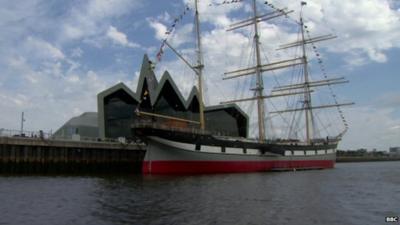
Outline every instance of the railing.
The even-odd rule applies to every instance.
[[[131,128],[135,129],[136,128],[147,128],[158,129],[176,132],[182,132],[187,133],[207,135],[226,136],[236,136],[238,135],[226,130],[204,130],[200,129],[199,125],[194,123],[182,121],[177,123],[173,120],[167,118],[163,118],[149,115],[143,115],[138,119],[134,120],[131,125]]]
[[[55,136],[51,133],[49,133],[41,131],[25,131],[21,134],[21,130],[15,130],[0,128],[0,137],[8,137],[27,138],[31,139],[52,140],[60,140],[71,141],[92,142],[114,143],[125,143],[127,144],[132,143],[136,143],[136,142],[122,138],[115,139],[113,138],[108,138],[102,139],[94,137],[88,137],[79,135],[65,136]]]
[[[176,132],[181,132],[197,134],[210,134],[210,132],[197,128],[189,127],[176,127],[160,123],[149,122],[145,121],[138,121],[132,123],[132,128],[150,128],[155,129],[166,130]]]
[[[78,135],[74,135],[70,137],[66,136],[53,136],[49,139],[56,140],[74,141],[87,142],[92,142],[111,143],[116,143],[131,144],[135,143],[137,144],[142,142],[135,141],[130,139],[126,139],[125,137],[115,138],[102,138],[104,139],[97,137],[90,137]]]
[[[40,130],[41,131],[23,131],[23,133],[22,134],[20,130],[15,130],[0,128],[0,137],[19,137],[32,138],[45,139],[49,139],[52,135],[51,133],[47,133]]]

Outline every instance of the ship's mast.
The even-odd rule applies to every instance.
[[[196,65],[193,65],[187,60],[174,48],[165,40],[164,42],[166,46],[168,46],[186,65],[191,68],[198,77],[198,85],[199,97],[198,95],[199,107],[200,127],[203,131],[205,128],[204,110],[203,93],[203,76],[202,78],[204,65],[203,63],[202,50],[201,42],[200,29],[199,15],[198,8],[198,0],[195,0],[195,23],[197,51],[197,60]],[[198,123],[195,121],[189,121],[191,122]],[[183,120],[178,118],[178,120],[182,121]]]
[[[265,124],[264,99],[294,95],[304,95],[304,103],[302,107],[271,112],[269,113],[284,113],[300,111],[306,111],[306,138],[307,143],[311,144],[313,137],[314,123],[312,110],[351,105],[355,103],[338,103],[327,105],[312,106],[311,101],[311,92],[313,87],[333,85],[347,83],[344,77],[321,80],[310,81],[306,51],[306,45],[335,38],[337,37],[333,35],[323,35],[315,37],[311,37],[305,38],[303,21],[302,16],[302,10],[300,15],[301,35],[301,39],[291,43],[280,46],[277,50],[280,50],[295,47],[302,47],[302,56],[273,62],[266,64],[261,64],[259,35],[258,32],[258,23],[282,16],[286,16],[294,10],[278,9],[274,8],[274,11],[261,15],[257,14],[256,0],[253,0],[253,5],[254,17],[237,22],[230,25],[227,31],[231,31],[249,26],[254,24],[255,33],[254,37],[255,45],[256,66],[242,69],[238,69],[224,73],[223,80],[239,78],[256,74],[257,81],[255,89],[256,93],[256,97],[238,99],[220,102],[225,104],[249,101],[258,101],[258,113],[259,135],[260,142],[265,141]],[[304,75],[304,82],[296,84],[278,86],[273,88],[271,95],[263,95],[263,89],[262,72],[278,70],[286,68],[292,68],[299,65],[303,65]],[[302,1],[301,6],[303,7],[307,3]]]
[[[239,69],[234,71],[224,73],[225,77],[223,78],[224,80],[229,79],[236,78],[249,75],[256,75],[256,86],[253,90],[255,91],[256,95],[252,98],[238,99],[229,101],[221,102],[223,104],[247,101],[257,101],[258,111],[258,130],[259,136],[258,138],[260,142],[265,142],[266,135],[265,134],[265,112],[264,99],[268,98],[279,97],[275,95],[269,95],[267,96],[263,95],[263,84],[262,73],[268,71],[289,67],[295,65],[301,64],[303,62],[300,58],[285,60],[268,64],[262,64],[261,60],[260,51],[260,39],[258,27],[258,23],[282,16],[294,11],[280,10],[276,10],[262,15],[258,15],[257,9],[256,0],[253,0],[253,17],[233,24],[226,31],[230,31],[246,27],[254,24],[254,31],[255,53],[256,65],[252,67],[243,69]],[[293,94],[301,94],[297,92]],[[288,95],[285,92],[284,96]],[[292,93],[288,94],[292,96]]]
[[[198,0],[195,0],[195,25],[196,29],[197,49],[197,65],[193,68],[196,68],[197,72],[198,79],[199,97],[198,95],[199,105],[200,125],[200,127],[203,131],[205,128],[204,110],[203,93],[203,83],[202,72],[204,67],[203,63],[202,54],[201,42],[200,29],[199,15],[198,8]]]
[[[311,96],[312,88],[314,87],[327,86],[346,83],[349,81],[344,80],[344,77],[320,80],[310,81],[309,73],[308,68],[308,62],[306,52],[306,45],[335,38],[337,37],[333,35],[323,35],[315,37],[305,37],[305,27],[303,19],[303,7],[308,3],[301,1],[300,23],[299,21],[301,36],[301,40],[296,41],[288,44],[281,45],[278,50],[286,49],[294,47],[302,47],[302,57],[301,57],[303,68],[304,78],[304,82],[295,84],[278,86],[273,88],[272,91],[275,95],[282,94],[282,92],[298,90],[303,88],[304,99],[304,103],[302,107],[298,108],[276,111],[270,113],[284,113],[300,111],[305,111],[306,135],[306,141],[308,144],[312,144],[312,140],[314,137],[314,125],[313,110],[330,108],[334,107],[347,106],[355,104],[353,103],[339,103],[335,102],[335,104],[314,106],[312,105]]]
[[[304,105],[305,111],[306,133],[306,142],[310,144],[313,137],[313,115],[312,110],[311,95],[309,83],[308,64],[306,53],[306,41],[304,33],[304,24],[302,16],[302,10],[300,14],[301,37],[302,49],[304,64],[303,63],[304,81]],[[301,5],[302,5],[303,8],[303,2]]]
[[[256,0],[253,0],[254,22],[255,35],[254,36],[256,60],[256,86],[255,90],[257,94],[258,117],[259,136],[259,140],[260,142],[264,142],[265,138],[265,124],[264,120],[265,118],[264,103],[264,99],[262,98],[263,94],[263,82],[261,68],[262,64],[261,63],[260,50],[259,41],[258,26],[257,17],[258,19],[257,11]]]

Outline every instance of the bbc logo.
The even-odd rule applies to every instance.
[[[399,217],[397,216],[393,216],[391,217],[386,217],[385,220],[387,222],[399,222]]]

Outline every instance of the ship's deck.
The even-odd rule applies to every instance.
[[[204,130],[194,127],[173,127],[168,124],[156,123],[149,121],[141,121],[132,123],[131,128],[140,130],[143,129],[159,130],[164,131],[186,133],[186,134],[203,135],[211,136],[214,138],[221,141],[237,141],[255,144],[264,143],[268,144],[281,145],[291,145],[300,146],[317,145],[315,146],[322,145],[328,145],[337,144],[341,139],[334,137],[320,138],[312,139],[310,143],[296,139],[267,139],[262,142],[259,141],[259,139],[252,138],[238,137],[225,135],[223,132]]]

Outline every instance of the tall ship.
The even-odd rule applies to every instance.
[[[347,129],[347,125],[341,107],[351,105],[355,103],[339,103],[331,86],[349,82],[342,77],[328,78],[314,43],[336,38],[334,35],[311,36],[303,20],[303,8],[307,4],[302,1],[299,20],[288,16],[294,11],[276,7],[266,1],[262,6],[269,10],[261,14],[256,0],[243,1],[239,0],[225,1],[219,4],[245,2],[251,5],[251,17],[228,26],[227,32],[252,28],[252,57],[254,61],[248,68],[238,68],[223,75],[222,80],[241,79],[240,83],[245,83],[246,79],[254,80],[253,85],[249,90],[252,95],[248,97],[223,101],[219,105],[205,106],[203,77],[205,65],[203,58],[202,37],[200,22],[199,1],[194,0],[193,5],[196,48],[196,60],[188,60],[164,38],[157,58],[161,56],[164,47],[168,47],[195,75],[197,83],[186,100],[182,97],[171,75],[167,71],[158,82],[153,71],[154,64],[145,55],[137,89],[135,93],[120,84],[103,93],[99,94],[101,126],[109,128],[102,131],[104,136],[110,136],[119,126],[123,126],[128,135],[142,140],[148,145],[142,168],[144,174],[176,174],[253,172],[277,170],[322,169],[335,167],[336,149]],[[295,57],[264,63],[260,24],[280,17],[290,20],[298,29],[297,40],[278,46],[276,51],[286,51],[290,49],[297,49]],[[296,78],[293,83],[271,87],[269,94],[265,93],[263,76],[274,71],[291,71]],[[318,127],[318,122],[322,122],[318,111],[334,109],[340,121],[330,123],[343,123],[342,129],[334,135],[329,135]],[[266,137],[273,116],[283,118],[286,131],[281,133],[282,137]],[[333,103],[327,104],[314,104],[315,94],[324,88],[332,93]],[[322,70],[323,79],[313,79],[310,75],[310,58],[316,60]],[[273,111],[267,105],[271,100],[281,98],[280,105],[287,107]],[[246,113],[238,104],[248,103],[255,108]],[[256,129],[256,137],[250,137],[250,129]],[[307,49],[313,50],[316,56],[310,57]],[[254,124],[250,123],[251,119],[256,120]],[[125,119],[117,120],[118,116]],[[174,30],[167,30],[168,34]],[[252,111],[257,112],[252,116]]]

